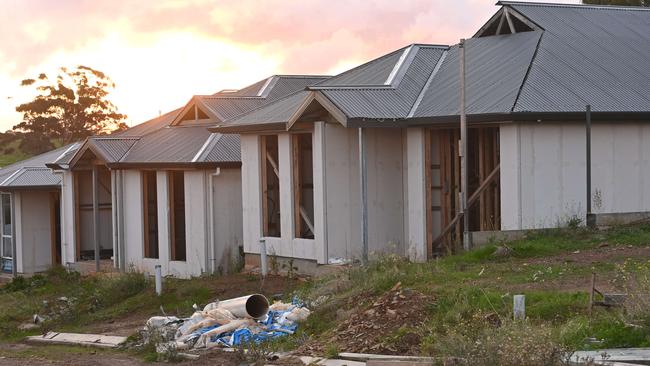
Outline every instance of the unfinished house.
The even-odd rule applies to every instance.
[[[0,254],[1,258],[0,269],[3,273],[20,274],[30,274],[43,271],[62,263],[61,230],[61,176],[52,172],[45,164],[60,157],[68,151],[73,150],[78,146],[74,144],[24,160],[0,169]]]
[[[461,53],[460,46],[411,45],[242,116],[223,122],[211,130],[223,133],[241,133],[245,253],[256,256],[260,238],[278,255],[325,263],[362,257],[374,252],[395,252],[419,261],[457,249],[465,219],[475,243],[502,232],[561,226],[575,221],[618,222],[646,216],[650,208],[648,148],[650,112],[650,70],[642,65],[650,65],[650,10],[643,8],[501,2],[499,11],[465,43],[465,111],[468,122],[468,213],[461,212],[459,141]],[[591,148],[588,155],[586,119],[591,120]],[[304,147],[303,133],[311,137],[311,150]],[[591,156],[591,174],[587,175],[587,155]],[[303,170],[312,164],[308,176]]]
[[[241,185],[239,136],[210,133],[207,127],[223,119],[232,117],[322,80],[318,77],[288,76],[274,76],[237,91],[221,92],[214,95],[193,97],[186,106],[118,134],[88,138],[69,160],[49,164],[52,168],[63,171],[63,196],[65,217],[63,237],[66,264],[82,270],[92,270],[115,267],[122,270],[135,269],[152,273],[156,265],[160,265],[164,275],[186,278],[207,273],[222,273],[235,269],[241,257],[242,236]]]

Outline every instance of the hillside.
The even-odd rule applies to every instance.
[[[435,356],[442,363],[452,359],[459,364],[484,365],[560,365],[565,352],[581,349],[650,346],[650,261],[650,224],[641,224],[596,231],[580,228],[531,232],[526,239],[508,243],[495,243],[473,251],[420,264],[409,263],[397,257],[387,256],[377,258],[367,267],[342,268],[335,276],[305,281],[272,276],[262,283],[254,274],[234,274],[221,277],[205,277],[192,280],[166,280],[163,296],[156,299],[151,283],[138,273],[84,277],[59,270],[27,280],[15,281],[0,291],[0,357],[29,358],[33,364],[67,363],[72,355],[78,360],[112,360],[121,364],[135,364],[156,358],[151,349],[115,352],[80,349],[68,347],[48,347],[49,351],[19,343],[24,335],[41,333],[42,329],[23,330],[17,329],[35,313],[46,314],[43,301],[53,305],[60,296],[75,300],[43,327],[49,329],[129,335],[141,327],[149,316],[159,314],[161,304],[167,313],[184,316],[191,314],[193,302],[201,306],[215,298],[226,298],[260,291],[270,296],[280,294],[286,298],[296,294],[312,308],[312,315],[295,334],[261,347],[304,354],[332,356],[340,352],[386,353]],[[600,291],[629,293],[625,307],[609,309],[598,307],[589,315],[589,290],[592,271],[597,273],[597,287]],[[527,321],[512,321],[512,303],[514,294],[525,294]],[[225,359],[222,353],[212,353],[201,357],[206,364]]]

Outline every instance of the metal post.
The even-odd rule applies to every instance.
[[[93,229],[94,251],[96,270],[98,273],[100,270],[100,256],[99,233],[99,220],[98,187],[98,172],[97,165],[93,165],[92,172],[92,185],[93,207]]]
[[[160,296],[162,293],[162,279],[161,266],[162,265],[159,264],[155,265],[155,290],[157,295]]]
[[[592,194],[591,191],[591,106],[586,104],[586,222],[588,226],[592,226],[591,218],[592,214],[591,199]]]
[[[260,238],[259,242],[260,246],[260,250],[261,270],[261,274],[263,278],[267,278],[266,277],[268,273],[267,251],[266,245],[266,242],[264,238]]]
[[[12,257],[12,276],[15,278],[17,275],[17,254],[16,233],[16,226],[15,221],[16,223],[15,210],[15,202],[16,192],[11,192],[10,197],[11,233]],[[25,272],[24,267],[22,272]]]
[[[359,148],[359,157],[360,179],[361,210],[362,248],[362,264],[368,264],[368,221],[367,188],[367,169],[366,148],[365,133],[363,128],[358,128]]]
[[[460,60],[460,133],[461,139],[460,143],[461,173],[461,208],[463,215],[463,248],[467,250],[471,249],[471,245],[469,231],[469,225],[467,201],[468,197],[468,183],[467,160],[467,127],[465,85],[465,39],[461,39],[459,44]]]

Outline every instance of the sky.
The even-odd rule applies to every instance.
[[[117,84],[110,97],[120,112],[126,114],[128,125],[137,124],[184,105],[193,95],[214,93],[223,89],[237,89],[274,74],[309,74],[332,75],[412,43],[456,44],[462,37],[469,37],[497,11],[496,0],[0,0],[0,131],[4,131],[23,120],[14,108],[34,96],[33,89],[19,86],[22,79],[33,78],[43,72],[53,75],[58,68],[84,65],[103,71]],[[579,0],[553,0],[557,2],[575,3]]]

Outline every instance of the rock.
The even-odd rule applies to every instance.
[[[498,246],[492,254],[493,257],[501,258],[510,256],[512,249],[509,247],[504,245],[502,246]]]

